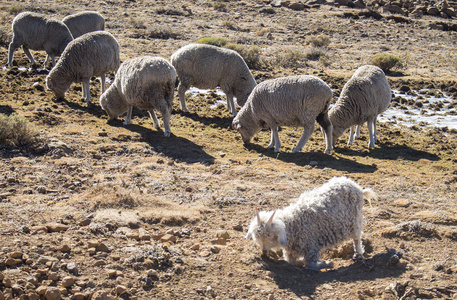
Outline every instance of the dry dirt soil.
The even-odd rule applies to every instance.
[[[39,143],[26,149],[0,146],[0,299],[369,299],[457,299],[457,203],[457,142],[455,130],[416,127],[408,128],[391,123],[379,123],[377,146],[369,150],[366,127],[352,147],[346,146],[347,133],[339,141],[332,155],[325,155],[322,135],[318,128],[301,153],[290,153],[303,131],[298,128],[281,128],[280,137],[283,145],[279,156],[267,148],[269,131],[260,132],[250,145],[244,146],[238,134],[231,129],[231,116],[223,105],[210,106],[223,98],[215,93],[188,95],[189,114],[181,112],[176,98],[171,122],[172,136],[166,139],[161,130],[156,130],[145,112],[135,110],[132,125],[123,127],[122,120],[107,124],[107,117],[96,101],[100,95],[98,79],[91,82],[93,103],[88,105],[82,101],[80,84],[73,84],[63,101],[57,101],[44,85],[47,70],[32,69],[21,48],[15,52],[15,67],[6,69],[8,37],[12,19],[19,10],[33,10],[62,19],[66,14],[86,9],[99,10],[106,18],[107,30],[114,34],[121,46],[121,61],[140,55],[159,55],[167,58],[181,46],[206,36],[224,37],[231,41],[259,46],[262,65],[252,71],[258,81],[293,74],[314,74],[326,80],[335,90],[335,99],[345,82],[357,67],[367,63],[375,53],[388,52],[402,57],[406,67],[387,76],[393,88],[436,88],[456,97],[455,70],[456,32],[429,29],[428,23],[440,21],[438,17],[376,19],[357,16],[361,10],[314,3],[300,12],[284,7],[272,8],[267,1],[117,1],[37,1],[2,1],[0,15],[3,45],[0,49],[0,113],[24,115],[38,129]],[[286,206],[306,190],[319,186],[334,176],[344,175],[377,192],[379,198],[363,208],[366,221],[364,231],[365,261],[352,261],[351,242],[322,252],[323,258],[334,261],[334,268],[318,272],[288,265],[276,252],[264,258],[254,243],[244,238],[255,209],[270,210]],[[300,56],[291,64],[281,64],[283,59],[308,50],[307,37],[325,33],[330,39],[327,62],[307,60]],[[34,52],[37,62],[43,64],[44,52]]]

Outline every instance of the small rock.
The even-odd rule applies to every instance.
[[[104,243],[100,243],[96,248],[97,251],[108,252],[110,252],[110,250]]]
[[[94,300],[115,300],[116,298],[111,295],[108,291],[97,291],[93,293],[91,298],[89,299]]]
[[[7,278],[3,280],[3,285],[6,287],[12,287],[13,283],[11,279]]]
[[[220,252],[221,249],[217,246],[213,246],[210,248],[211,252],[216,254]]]
[[[141,228],[139,230],[139,239],[142,240],[151,240],[151,236],[145,229]]]
[[[8,252],[8,257],[16,259],[22,259],[23,253],[19,251],[14,251],[9,253]]]
[[[67,264],[66,267],[69,273],[73,274],[74,275],[78,275],[78,269],[75,262],[71,262]]]
[[[22,263],[22,259],[7,258],[4,263],[6,264],[4,265],[10,266],[14,266]]]
[[[216,238],[218,239],[211,240],[212,245],[213,244],[222,245],[226,245],[226,239],[222,238]]]
[[[48,231],[51,232],[62,232],[68,230],[69,226],[59,223],[49,223],[45,225]]]
[[[84,294],[80,292],[76,292],[78,293],[74,293],[74,295],[73,295],[75,300],[84,300],[85,298],[85,294]]]
[[[42,296],[44,295],[47,289],[47,287],[45,286],[39,286],[36,290],[37,293]]]
[[[197,243],[193,245],[189,248],[192,250],[199,250],[200,248],[200,244]]]
[[[74,278],[70,276],[67,276],[63,278],[61,283],[63,287],[68,288],[69,288],[75,284],[75,280]]]
[[[63,244],[61,245],[56,247],[55,249],[56,251],[67,252],[71,250],[70,246],[66,245],[68,244]]]
[[[233,227],[234,230],[239,231],[243,231],[243,226],[242,225],[238,223],[239,224],[235,224]]]
[[[106,264],[104,260],[97,260],[96,262],[95,260],[94,266],[98,267],[96,266],[102,266]]]
[[[228,232],[224,230],[223,231],[219,231],[216,233],[216,237],[226,239],[226,240],[230,238],[230,236]]]
[[[160,238],[160,241],[163,242],[170,242],[175,243],[177,239],[174,235],[168,234],[166,234]]]
[[[147,271],[147,275],[153,277],[157,277],[157,278],[159,277],[159,273],[155,270],[153,269],[151,269]]]
[[[127,287],[126,287],[122,285],[117,285],[115,289],[116,293],[116,294],[120,295],[123,294],[127,292]]]
[[[54,272],[50,272],[48,275],[48,279],[52,280],[53,281],[58,281],[60,277],[58,273]]]
[[[89,240],[88,243],[88,248],[96,248],[99,244],[100,246],[100,242],[95,240]]]
[[[204,250],[200,252],[199,255],[199,256],[203,257],[207,257],[211,255],[211,252],[207,250]]]
[[[117,274],[117,270],[112,269],[109,269],[107,270],[108,276],[112,277],[115,277]]]
[[[61,293],[59,289],[55,287],[48,287],[45,292],[44,296],[46,299],[47,300],[60,300],[61,298]]]

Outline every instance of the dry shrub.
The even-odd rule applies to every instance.
[[[309,45],[310,44],[315,47],[327,47],[330,43],[330,38],[326,35],[322,34],[320,35],[307,37],[306,41]]]
[[[306,66],[306,55],[301,51],[299,49],[291,48],[284,53],[280,53],[275,57],[271,63],[274,66],[279,66],[283,68],[293,68]]]
[[[7,48],[8,48],[9,42],[11,41],[11,37],[7,31],[1,28],[0,31],[0,46]]]
[[[196,43],[213,45],[215,46],[222,47],[226,45],[227,44],[227,40],[225,38],[221,37],[203,37],[196,41]]]
[[[258,47],[254,45],[246,45],[234,43],[227,43],[225,46],[226,48],[231,49],[236,51],[242,56],[249,68],[253,69],[257,69],[261,67],[261,53],[259,47]]]
[[[227,8],[226,3],[225,3],[221,1],[218,1],[214,2],[212,6],[213,6],[214,9],[218,11],[225,12],[227,11]]]
[[[112,208],[125,209],[132,209],[140,205],[141,201],[139,200],[137,195],[135,195],[130,191],[125,188],[112,184],[101,184],[96,186],[92,189],[87,192],[81,197],[90,200],[90,210],[96,210]]]
[[[323,47],[310,47],[312,48],[308,48],[305,54],[306,58],[310,60],[320,60],[322,56],[323,57],[326,57],[329,51],[327,48]]]
[[[372,58],[370,63],[380,68],[386,73],[388,73],[391,69],[396,68],[400,68],[402,67],[401,58],[395,55],[386,53],[381,53],[376,55]]]
[[[175,39],[179,38],[180,34],[172,30],[171,27],[167,26],[152,26],[147,29],[147,36],[148,38],[157,39]]]
[[[8,116],[4,114],[0,114],[0,143],[8,146],[19,147],[23,147],[28,146],[36,142],[37,138],[38,130],[24,117],[14,113]]]
[[[177,16],[181,16],[185,15],[184,11],[181,10],[181,9],[171,6],[163,6],[165,7],[160,7],[155,10],[156,13],[159,14]]]

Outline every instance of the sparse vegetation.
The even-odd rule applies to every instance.
[[[328,48],[324,47],[311,47],[306,50],[305,57],[310,60],[320,60],[322,56],[323,57],[327,57],[329,51]]]
[[[401,58],[398,56],[391,54],[385,53],[381,53],[376,55],[372,58],[370,63],[380,68],[386,73],[390,72],[392,69],[397,68],[401,68],[402,64],[401,63]]]
[[[196,41],[196,43],[207,44],[208,44],[221,47],[225,46],[227,43],[227,39],[226,39],[222,37],[203,37],[205,38],[200,38],[200,39]]]
[[[218,11],[225,12],[227,11],[226,3],[225,3],[221,1],[217,1],[213,3],[213,8]]]
[[[331,42],[329,37],[327,35],[323,34],[320,35],[307,37],[306,40],[307,43],[312,45],[314,47],[327,47],[330,43]]]
[[[259,47],[252,45],[246,45],[235,43],[226,43],[225,47],[236,51],[241,55],[247,64],[249,68],[256,69],[260,68],[261,66],[261,53]]]
[[[177,16],[181,16],[186,14],[180,9],[173,6],[163,6],[165,7],[160,7],[155,10],[156,13],[159,14]]]
[[[22,12],[23,8],[24,7],[18,6],[13,5],[8,7],[8,12],[12,15],[16,15],[21,12]]]
[[[0,144],[16,147],[21,147],[28,146],[34,143],[36,140],[38,132],[34,125],[29,122],[26,118],[15,113],[8,116],[4,114],[0,114]]]

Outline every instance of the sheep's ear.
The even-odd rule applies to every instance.
[[[278,240],[280,244],[280,245],[284,246],[285,244],[286,246],[287,240],[286,234],[284,230],[281,230],[278,234]]]
[[[271,216],[267,222],[266,225],[267,226],[271,225],[276,211],[273,211],[272,215]]]

